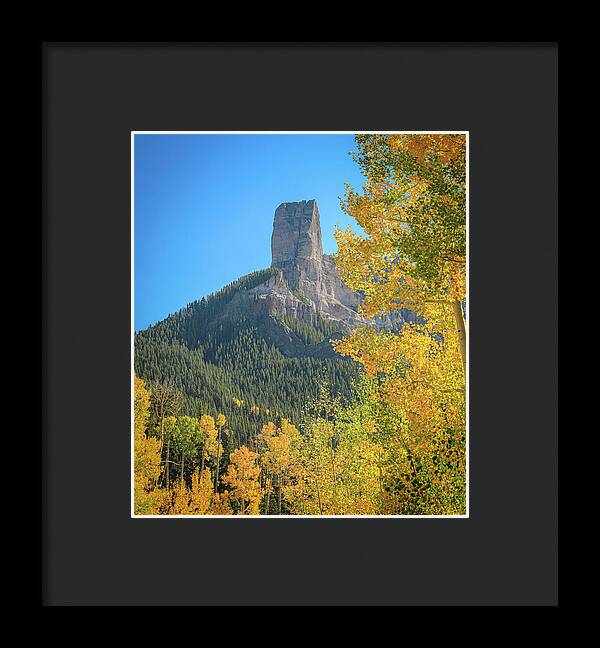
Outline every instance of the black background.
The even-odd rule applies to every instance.
[[[553,45],[262,45],[136,45],[46,44],[43,48],[44,124],[44,333],[44,603],[55,604],[556,604],[557,598],[557,46]],[[130,130],[470,130],[470,519],[284,519],[278,520],[130,519]]]

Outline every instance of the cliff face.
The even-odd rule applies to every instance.
[[[275,212],[271,244],[272,254],[272,267],[281,270],[281,276],[271,281],[269,286],[260,287],[256,289],[263,299],[268,299],[274,314],[290,315],[309,322],[314,314],[347,330],[367,322],[357,311],[362,298],[361,294],[348,289],[342,282],[332,257],[323,253],[319,211],[315,199],[281,204]],[[413,315],[410,311],[403,309],[374,323],[377,327],[394,328],[399,326],[403,320],[412,319]]]
[[[280,270],[282,278],[293,298],[307,305],[322,318],[338,323],[344,328],[351,328],[363,322],[357,311],[361,299],[360,295],[350,290],[342,283],[332,258],[323,254],[319,209],[315,200],[280,204],[275,212],[271,245],[272,253],[272,267]],[[288,295],[287,304],[280,304],[281,308],[291,307],[294,316],[305,319],[304,313],[305,309],[298,307]],[[277,296],[281,299],[281,290]]]
[[[272,256],[272,266],[282,270],[291,290],[311,291],[320,278],[323,253],[319,211],[315,200],[305,201],[281,204],[275,212],[271,244]]]

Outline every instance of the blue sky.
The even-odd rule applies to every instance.
[[[242,275],[271,266],[270,242],[274,212],[279,203],[316,198],[319,207],[325,252],[335,252],[334,226],[354,225],[354,221],[341,211],[338,197],[344,194],[344,181],[356,188],[362,187],[362,176],[349,154],[355,147],[353,135],[135,135],[135,184],[135,282],[134,289],[135,329],[140,330],[195,300],[214,292]]]

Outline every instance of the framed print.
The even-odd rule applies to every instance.
[[[133,308],[132,395],[132,516],[468,517],[467,298],[468,270],[468,132],[275,132],[133,132],[132,137]],[[320,198],[285,202],[270,210],[286,194],[296,197],[317,188]],[[362,234],[335,224],[328,211],[360,227]],[[164,308],[178,299],[187,304],[169,315]],[[263,268],[266,248],[271,250],[269,267]],[[232,188],[231,175],[241,179]]]
[[[44,605],[557,605],[557,43],[120,43],[42,43],[44,259],[43,601]],[[521,319],[535,314],[538,326],[526,327]]]

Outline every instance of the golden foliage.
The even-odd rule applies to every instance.
[[[260,468],[258,464],[258,454],[250,450],[245,445],[230,454],[228,470],[222,481],[228,486],[228,499],[235,507],[238,515],[255,515],[259,514],[259,508],[262,492],[258,479],[260,472]]]
[[[395,430],[386,443],[387,463],[383,480],[386,484],[381,502],[383,510],[399,513],[415,512],[426,498],[429,504],[420,512],[464,512],[464,492],[453,498],[458,502],[454,510],[447,502],[447,493],[455,489],[455,482],[464,485],[464,433],[466,425],[465,380],[466,340],[463,304],[466,294],[466,213],[465,138],[461,135],[356,136],[359,148],[358,161],[367,179],[361,196],[348,187],[342,207],[362,228],[365,234],[358,234],[349,229],[336,232],[338,251],[336,262],[343,280],[353,289],[363,291],[366,296],[360,309],[368,319],[402,307],[414,310],[418,316],[415,323],[405,323],[399,335],[363,326],[333,345],[336,350],[362,364],[368,378],[376,384],[376,397],[386,409],[386,417],[396,419]],[[439,457],[439,441],[445,434],[454,440],[454,452],[463,459],[453,463],[454,471],[446,471],[444,485],[436,485],[435,457]]]
[[[366,176],[363,193],[359,194],[348,187],[342,206],[364,231],[364,235],[351,231],[337,229],[335,234],[338,245],[336,262],[343,280],[351,289],[364,291],[366,297],[361,307],[365,315],[371,317],[402,307],[420,311],[430,302],[463,300],[465,295],[466,241],[466,171],[465,142],[463,135],[369,135],[357,137],[361,169]]]
[[[362,327],[334,345],[337,351],[361,363],[369,376],[379,375],[383,383],[382,396],[397,408],[405,424],[410,424],[413,442],[418,443],[445,427],[464,428],[464,368],[466,353],[464,314],[462,304],[466,296],[465,169],[465,139],[463,135],[375,135],[357,137],[360,167],[367,176],[362,196],[348,188],[343,207],[365,231],[363,236],[349,230],[336,232],[338,251],[336,261],[343,279],[353,289],[363,291],[366,296],[360,308],[365,316],[374,317],[402,307],[414,310],[420,318],[404,326],[401,335]]]
[[[213,502],[213,494],[212,481],[209,473],[205,472],[201,475],[198,469],[192,476],[191,489],[188,488],[184,480],[179,480],[176,485],[171,491],[171,506],[169,512],[170,514],[189,515],[203,515],[208,514],[212,506],[218,505]]]
[[[202,443],[202,453],[205,460],[214,460],[222,451],[222,447],[218,440],[218,433],[214,417],[207,415],[202,415],[200,418],[200,427]]]
[[[208,471],[203,472],[201,475],[199,469],[192,475],[192,481],[190,495],[189,509],[191,514],[198,515],[203,515],[209,512],[213,494],[212,480]]]
[[[209,513],[213,515],[233,515],[233,510],[229,502],[229,495],[228,491],[223,493],[217,493],[213,495],[211,507]]]
[[[429,156],[434,155],[438,156],[443,163],[447,163],[453,160],[459,159],[464,156],[465,144],[465,135],[461,134],[395,134],[387,136],[392,150],[404,150],[423,164]]]
[[[163,494],[159,492],[157,486],[161,471],[161,451],[162,447],[159,439],[147,436],[146,427],[149,419],[150,399],[150,392],[146,388],[143,380],[134,375],[134,513],[139,514],[151,514],[158,513],[164,502]]]

